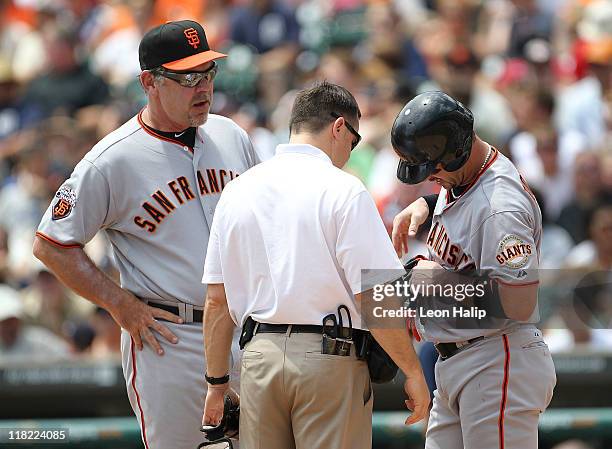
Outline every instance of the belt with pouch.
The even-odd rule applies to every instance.
[[[253,335],[260,333],[286,333],[291,326],[290,333],[306,333],[323,334],[323,326],[319,325],[291,324],[275,324],[255,322],[255,325]],[[363,338],[369,332],[359,329],[353,329],[353,339]],[[342,328],[341,333],[348,333],[349,329],[347,328]]]
[[[195,306],[191,304],[173,301],[155,300],[142,299],[146,304],[152,307],[167,311],[176,315],[183,319],[183,324],[196,323],[203,323],[203,307]],[[160,321],[169,321],[162,318],[155,318]]]
[[[443,343],[439,343],[434,345],[442,360],[445,360],[455,355],[469,345],[475,343],[484,339],[484,336],[480,336],[461,342]]]

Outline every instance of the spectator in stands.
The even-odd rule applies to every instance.
[[[31,274],[34,263],[31,253],[31,246],[33,242],[32,233],[37,229],[37,223],[41,218],[51,194],[47,189],[46,179],[49,167],[48,150],[42,142],[37,142],[30,147],[23,149],[16,159],[16,163],[12,179],[6,183],[0,192],[0,226],[7,230],[9,234],[8,242],[9,248],[9,261],[13,275],[22,280]]]
[[[24,310],[28,321],[36,325],[44,327],[57,335],[64,335],[66,330],[64,327],[67,322],[75,322],[82,321],[93,309],[92,304],[79,297],[75,296],[50,272],[41,267],[30,286],[24,291],[23,298]]]
[[[612,79],[612,38],[609,27],[612,20],[612,3],[607,0],[595,0],[586,3],[582,11],[582,17],[576,27],[579,39],[573,44],[573,57],[575,66],[580,66],[586,63],[586,76],[580,78],[570,85],[562,88],[559,97],[559,110],[556,118],[559,129],[575,130],[583,134],[587,140],[589,148],[598,148],[607,141],[606,136],[612,132],[610,128],[612,124],[610,118]]]
[[[602,185],[602,158],[598,153],[592,152],[584,152],[577,155],[574,162],[572,179],[574,186],[574,195],[572,200],[562,209],[559,217],[557,223],[569,232],[575,243],[579,243],[588,238],[588,218],[592,213],[594,207],[600,203],[606,195]]]
[[[526,85],[526,90],[521,92],[523,96],[521,100],[514,96],[514,88],[508,91],[508,97],[517,121],[517,128],[513,136],[508,143],[509,152],[519,171],[525,178],[528,184],[540,191],[547,205],[547,219],[556,220],[562,208],[570,202],[573,195],[572,185],[568,181],[574,168],[574,162],[577,154],[585,149],[585,141],[580,134],[573,132],[557,132],[553,127],[552,119],[555,107],[554,96],[548,89],[541,88],[536,84]]]
[[[88,358],[91,350],[91,346],[95,336],[95,332],[92,326],[87,322],[77,322],[79,323],[70,322],[65,324],[65,335],[67,336],[70,347],[70,350],[73,355]]]
[[[592,239],[584,241],[575,247],[568,255],[566,259],[566,266],[569,268],[580,268],[596,270],[610,270],[612,267],[612,204],[609,200],[593,210],[589,226],[589,232]]]
[[[574,246],[574,242],[567,231],[547,218],[546,209],[546,203],[541,193],[537,189],[532,189],[542,213],[542,225],[543,225],[540,256],[541,257],[539,266],[543,269],[558,269],[562,267],[567,256]]]
[[[121,329],[106,310],[97,307],[91,317],[90,321],[95,334],[90,351],[90,356],[97,359],[115,358],[120,360],[121,356],[120,348],[121,338]]]
[[[245,5],[234,7],[230,14],[230,38],[234,43],[246,45],[256,50],[259,54],[257,61],[257,67],[259,74],[260,101],[264,106],[265,111],[269,113],[284,93],[290,88],[293,76],[293,66],[299,50],[299,37],[300,27],[295,15],[295,9],[278,0],[254,0]]]
[[[17,291],[5,285],[0,285],[0,363],[11,361],[31,362],[37,360],[64,358],[69,358],[69,347],[63,340],[42,328],[23,324],[23,306],[22,301]]]
[[[77,55],[78,37],[74,29],[64,29],[58,23],[43,30],[48,60],[48,69],[46,73],[34,79],[27,88],[23,99],[26,123],[34,123],[59,111],[71,114],[80,108],[87,106],[102,104],[108,99],[109,93],[108,87],[101,77],[91,72],[86,62],[81,60]]]
[[[512,57],[525,57],[530,43],[537,39],[547,41],[551,40],[554,27],[554,16],[548,12],[541,9],[538,0],[512,0],[514,11],[511,21],[511,27],[507,51],[507,56]]]
[[[0,54],[0,141],[17,130],[21,127],[21,110],[17,104],[18,92],[18,83],[14,77],[12,67],[7,59]]]

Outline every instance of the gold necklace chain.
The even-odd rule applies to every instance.
[[[478,172],[478,174],[480,174],[489,160],[490,156],[492,153],[492,148],[489,144],[489,148],[485,159],[483,163]]]

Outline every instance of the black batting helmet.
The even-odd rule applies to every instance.
[[[441,163],[444,169],[450,172],[455,171],[462,167],[468,159],[471,151],[474,119],[471,111],[459,102],[443,92],[436,91],[419,94],[406,104],[396,118],[391,131],[391,141],[394,149],[401,159],[398,167],[397,176],[400,181],[410,184],[417,184],[423,181],[436,172],[437,165]]]

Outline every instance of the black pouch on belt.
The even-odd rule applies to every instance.
[[[393,380],[397,374],[399,368],[386,352],[368,332],[360,339],[356,341],[357,357],[367,361],[371,381],[378,384],[387,383]]]
[[[253,338],[255,327],[257,323],[250,316],[246,321],[242,329],[239,341],[239,346],[241,350],[244,349],[245,345]]]

